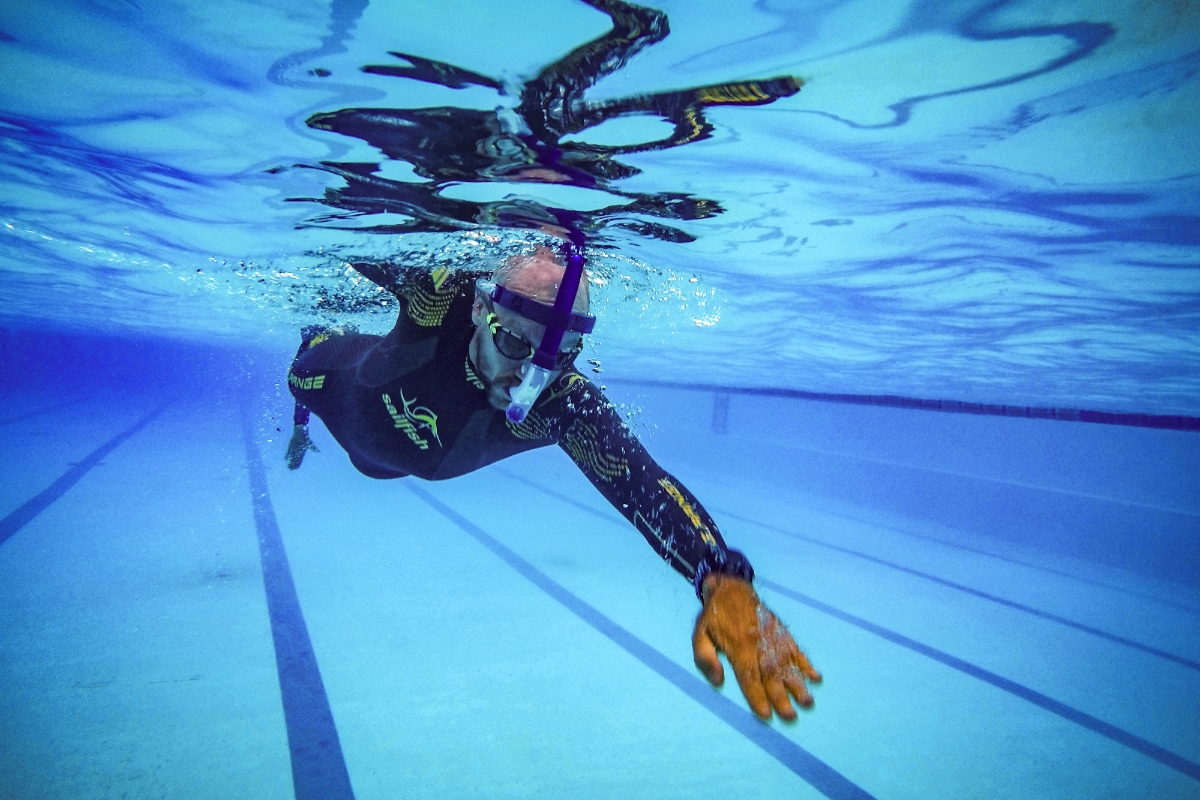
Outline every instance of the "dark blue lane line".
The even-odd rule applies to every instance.
[[[1103,582],[1080,577],[1071,573],[999,555],[986,551],[910,532],[900,528],[818,508],[819,513],[827,514],[856,522],[865,525],[891,531],[906,536],[981,555],[989,558],[1056,575],[1086,584],[1095,586],[1174,608],[1194,616],[1200,616],[1200,610],[1157,597],[1129,590]],[[570,504],[584,511],[613,522],[624,521],[614,513],[610,515],[581,503],[566,495],[555,491],[503,467],[492,467],[497,471],[542,493]],[[752,520],[746,520],[764,527],[771,527]],[[737,517],[722,510],[721,514]]]
[[[858,550],[840,546],[723,510],[722,515],[761,527],[798,540],[846,554],[868,561],[1001,605],[1054,622],[1175,663],[1196,671],[1200,672],[1200,663],[1166,651],[1026,605],[994,595],[877,557]]]
[[[268,489],[264,468],[245,409],[242,410],[242,426],[250,488],[289,747],[295,797],[299,800],[353,800],[354,796],[335,724],[298,598]]]
[[[759,576],[755,579],[756,586],[765,588],[936,661],[1016,696],[1118,743],[1126,746],[1196,780],[1200,780],[1200,765],[1138,736],[1060,702],[1030,688],[963,660],[858,617]]]
[[[173,401],[167,401],[142,418],[132,426],[100,446],[75,464],[43,491],[0,520],[0,546],[4,543],[23,527],[56,501],[113,450],[142,429],[160,414]]]
[[[960,544],[935,537],[920,534],[898,527],[830,510],[818,508],[819,512],[869,526],[891,531],[909,537],[935,543],[950,548],[982,555],[989,558],[1056,575],[1085,584],[1101,587],[1105,589],[1174,608],[1194,616],[1200,616],[1200,609],[1153,595],[1128,589],[1103,581],[1082,577],[1073,573],[997,554],[989,551]]]
[[[578,617],[740,733],[831,800],[860,800],[873,796],[770,726],[761,722],[751,713],[715,691],[700,679],[578,597],[479,527],[414,483],[405,482],[408,489],[505,562],[517,572]]]
[[[616,379],[617,383],[722,394],[735,394],[783,397],[800,400],[881,406],[969,414],[1032,418],[1200,432],[1200,417],[1180,415],[1161,415],[1050,407],[1016,406],[888,395],[839,394],[779,388],[726,386],[714,384],[669,382],[665,381]]]
[[[27,419],[81,403],[87,398],[79,397],[34,410],[6,419],[0,420],[0,426],[12,424]]]
[[[891,641],[1036,704],[1049,711],[1127,746],[1191,777],[1200,780],[1200,765],[1132,734],[1017,683],[965,661],[857,617],[758,576],[755,583]],[[624,522],[614,514],[604,513],[501,468],[503,474],[614,524]]]

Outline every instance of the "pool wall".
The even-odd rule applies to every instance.
[[[731,480],[794,488],[795,493],[939,525],[947,537],[987,536],[1153,577],[1200,587],[1200,433],[1041,419],[1015,418],[886,407],[610,382],[607,393],[615,400],[641,408],[651,450],[674,470],[691,463],[718,462]]]
[[[979,536],[1195,588],[1200,587],[1200,433],[1109,424],[943,412],[746,393],[608,380],[605,390],[627,412],[635,408],[634,424],[653,454],[684,481],[691,470],[723,474],[733,484],[766,486],[831,506],[871,510],[903,526],[907,520],[934,527],[942,538],[977,545]],[[89,336],[71,332],[0,327],[0,349],[6,389],[36,388],[60,392],[64,402],[86,402],[92,394],[141,393],[188,395],[219,393],[265,396],[260,425],[290,428],[290,400],[282,380],[290,352],[224,344],[187,343],[149,336],[134,338]]]

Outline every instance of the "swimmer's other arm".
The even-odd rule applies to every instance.
[[[814,703],[805,681],[820,682],[821,678],[783,624],[761,601],[752,585],[753,571],[743,555],[727,548],[710,516],[686,487],[660,467],[627,428],[607,400],[593,395],[579,398],[586,409],[568,429],[559,444],[617,511],[629,520],[663,558],[694,585],[703,605],[692,636],[695,665],[715,687],[723,685],[724,671],[718,653],[725,653],[752,711],[763,720],[770,720],[773,711],[789,722],[797,717],[790,698],[807,708]]]
[[[299,469],[307,451],[319,452],[317,446],[311,441],[307,429],[307,422],[295,424],[287,449],[285,459],[287,467],[291,470]]]

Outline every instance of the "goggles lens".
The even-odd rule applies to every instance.
[[[536,351],[536,347],[520,337],[501,326],[488,300],[489,312],[487,318],[487,323],[492,334],[493,342],[497,350],[505,357],[516,361],[520,361],[532,358]],[[584,347],[581,339],[573,349],[559,351],[556,356],[555,363],[555,368],[560,370],[569,367],[575,360]]]

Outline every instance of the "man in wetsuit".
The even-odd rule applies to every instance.
[[[459,476],[526,450],[557,443],[620,514],[627,518],[665,560],[693,584],[703,604],[693,636],[695,663],[715,686],[724,682],[718,652],[725,652],[752,710],[764,720],[775,710],[785,720],[796,718],[789,694],[807,708],[813,701],[804,681],[821,680],[784,626],[759,600],[752,586],[753,570],[741,552],[727,548],[710,517],[693,495],[651,458],[597,387],[571,366],[582,345],[580,333],[565,333],[550,382],[519,425],[506,418],[511,389],[519,385],[546,328],[497,301],[482,271],[410,270],[396,278],[376,264],[353,264],[357,271],[395,294],[401,307],[396,325],[386,337],[365,335],[337,328],[307,330],[287,378],[296,402],[295,428],[287,453],[288,467],[297,469],[311,444],[306,428],[309,409],[317,414],[360,472],[370,477],[438,480]],[[509,259],[490,279],[510,296],[552,305],[565,270],[552,251],[542,246],[532,254]],[[575,299],[575,314],[588,313],[587,280],[583,280]]]

